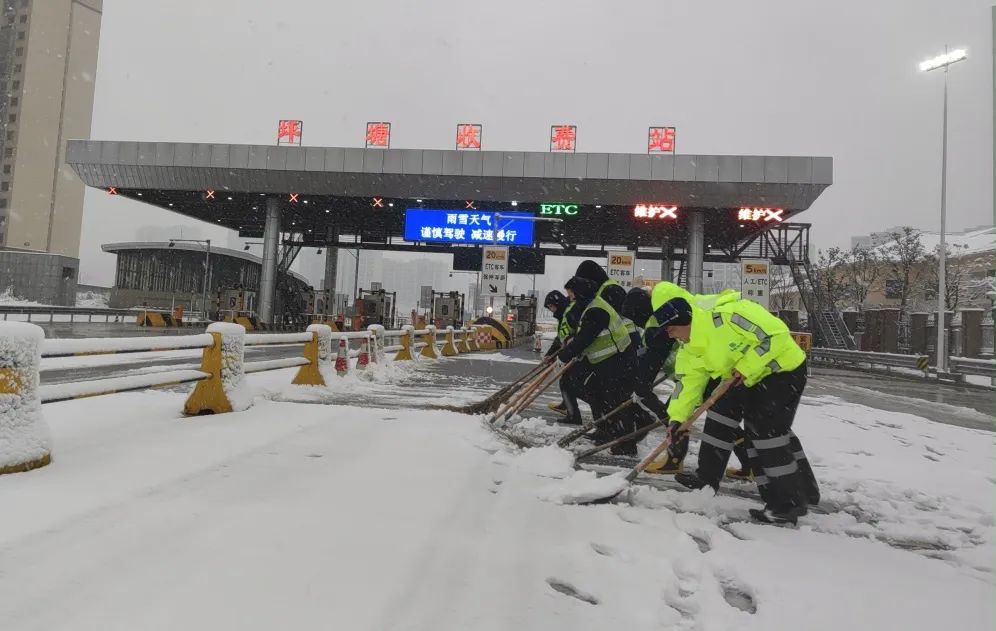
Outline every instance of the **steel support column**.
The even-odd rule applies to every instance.
[[[661,258],[661,267],[660,280],[664,281],[673,282],[674,278],[673,262],[672,260],[673,250],[669,239],[667,239],[662,243]]]
[[[274,308],[274,303],[277,275],[281,212],[279,199],[270,196],[266,201],[266,216],[263,237],[263,254],[259,306],[259,319],[268,324],[273,324]]]
[[[687,274],[687,290],[694,294],[702,293],[703,281],[704,241],[704,216],[700,210],[693,210],[688,213]]]

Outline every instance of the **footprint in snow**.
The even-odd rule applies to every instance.
[[[709,541],[703,536],[690,533],[686,532],[685,534],[689,536],[697,545],[701,553],[708,553],[711,549],[711,545]]]
[[[720,585],[724,598],[729,605],[740,610],[754,615],[757,611],[756,601],[750,592],[733,581],[720,579]]]
[[[931,461],[936,462],[940,462],[942,461],[938,458],[933,456],[925,454],[923,457]]]
[[[925,445],[925,447],[926,451],[939,456],[943,456],[946,454],[945,453],[939,450],[928,445]]]
[[[554,578],[549,578],[545,580],[549,586],[557,592],[574,598],[592,605],[598,605],[599,601],[596,597],[580,589],[565,581]]]

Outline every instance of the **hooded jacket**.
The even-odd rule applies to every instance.
[[[558,358],[564,363],[582,354],[609,325],[612,316],[619,317],[617,313],[611,313],[600,306],[598,300],[595,305],[590,304],[599,290],[599,286],[593,280],[576,275],[565,284],[565,288],[570,289],[575,295],[578,305],[585,305],[577,331],[567,344],[559,351]]]
[[[617,313],[621,313],[626,296],[626,290],[615,281],[611,281],[602,266],[592,260],[585,260],[578,266],[575,277],[586,278],[595,284],[596,292],[600,292],[600,296],[608,302]]]

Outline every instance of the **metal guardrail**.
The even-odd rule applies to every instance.
[[[136,316],[144,310],[140,309],[123,309],[51,306],[0,305],[0,319],[5,320],[11,319],[10,315],[27,316],[24,320],[14,318],[20,321],[53,323],[58,321],[71,322],[111,322],[111,318],[117,318],[119,322],[133,323]],[[56,320],[56,316],[68,316],[68,319],[62,319]]]
[[[949,369],[955,373],[967,375],[979,375],[992,378],[996,378],[996,360],[988,360],[959,357],[949,357]]]
[[[925,355],[913,355],[821,348],[813,348],[808,355],[818,362],[849,365],[864,364],[888,368],[901,368],[922,371],[926,377],[932,373],[936,376],[936,369],[929,365],[929,357]],[[950,357],[948,364],[951,374],[942,376],[958,380],[967,375],[972,375],[996,378],[996,360],[988,360],[958,357]]]

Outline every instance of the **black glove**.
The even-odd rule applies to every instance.
[[[688,430],[681,430],[682,422],[671,422],[667,428],[668,446],[667,452],[673,457],[678,458],[680,453],[683,451],[679,446],[688,436]]]

